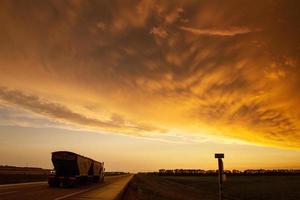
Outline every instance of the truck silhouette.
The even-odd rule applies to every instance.
[[[104,181],[104,162],[98,162],[94,160],[80,155],[72,152],[64,151],[57,151],[52,153],[52,162],[54,167],[54,171],[48,177],[48,183],[50,187],[69,186],[73,187],[81,185],[85,185],[89,183],[95,183]]]

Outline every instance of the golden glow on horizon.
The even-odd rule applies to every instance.
[[[270,146],[300,149],[300,115],[299,108],[300,99],[298,88],[300,84],[299,57],[299,36],[298,21],[285,12],[296,13],[291,5],[282,1],[277,4],[255,1],[246,1],[242,3],[235,1],[222,2],[208,1],[197,3],[190,1],[167,2],[143,1],[136,3],[134,7],[121,1],[111,5],[103,2],[81,1],[52,2],[22,5],[14,1],[0,2],[0,22],[3,26],[0,35],[0,104],[24,109],[47,117],[52,120],[88,129],[100,130],[105,132],[159,138],[175,133],[188,137],[219,138]],[[288,27],[286,32],[282,32],[283,27]],[[250,9],[245,14],[244,7]]]

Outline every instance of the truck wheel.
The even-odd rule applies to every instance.
[[[60,181],[56,180],[54,182],[54,187],[59,187],[60,185]]]

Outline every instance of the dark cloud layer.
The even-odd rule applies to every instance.
[[[29,110],[39,114],[54,118],[55,119],[73,123],[81,125],[87,127],[92,127],[112,132],[122,130],[129,134],[141,134],[147,131],[157,130],[163,133],[164,129],[158,129],[154,127],[138,125],[126,122],[121,116],[115,114],[111,116],[110,120],[104,121],[94,118],[90,118],[80,114],[73,112],[66,107],[59,104],[50,102],[43,100],[36,96],[28,95],[24,94],[19,91],[14,91],[8,90],[4,88],[0,88],[0,98],[3,100],[15,105]]]
[[[7,89],[1,91],[1,98],[8,102],[51,117],[87,126],[94,126],[121,131],[132,128],[122,125],[128,121],[138,127],[131,130],[136,133],[161,130],[153,127],[162,127],[170,131],[175,129],[187,133],[203,132],[263,144],[299,148],[300,144],[300,114],[297,108],[300,101],[298,90],[300,83],[299,57],[300,53],[300,2],[295,0],[238,1],[240,0],[219,1],[215,0],[187,1],[52,1],[0,1],[0,21],[2,28],[0,35],[0,84]],[[42,99],[50,99],[46,103]],[[146,126],[138,124],[150,124]]]

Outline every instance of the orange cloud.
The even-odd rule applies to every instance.
[[[266,145],[294,148],[300,148],[300,114],[297,108],[300,101],[298,91],[299,79],[299,56],[298,51],[299,37],[298,22],[293,16],[299,14],[294,7],[284,1],[280,1],[281,8],[269,2],[254,1],[231,1],[221,4],[214,1],[170,3],[172,2],[140,1],[132,7],[129,3],[125,5],[122,0],[106,3],[99,1],[79,1],[80,4],[43,2],[36,4],[23,4],[17,1],[1,2],[0,9],[0,21],[3,31],[0,32],[0,99],[10,105],[26,109],[55,121],[74,124],[89,129],[97,129],[109,132],[139,135],[156,135],[175,132],[188,136],[218,137]],[[225,28],[227,27],[249,27],[247,28]],[[197,29],[192,27],[211,27]],[[242,9],[246,4],[247,12]],[[265,12],[265,8],[270,8],[269,12]]]
[[[167,37],[168,33],[163,29],[160,27],[153,27],[150,32],[152,34],[159,37],[163,38]]]
[[[247,28],[239,28],[235,27],[227,29],[220,30],[214,29],[202,29],[196,28],[186,27],[182,26],[184,27],[179,27],[180,29],[194,34],[200,35],[204,35],[221,36],[232,36],[249,33],[252,32],[252,31]]]
[[[117,114],[113,114],[108,120],[104,120],[88,117],[83,114],[80,114],[72,111],[68,108],[62,105],[55,103],[49,102],[38,97],[30,95],[26,95],[19,91],[14,91],[8,90],[4,88],[0,88],[0,98],[5,101],[17,106],[34,112],[63,122],[68,122],[83,126],[84,127],[94,128],[111,132],[116,132],[121,131],[125,133],[137,135],[142,134],[145,132],[152,132],[157,131],[162,133],[166,131],[165,130],[148,125],[136,124],[127,121]]]

